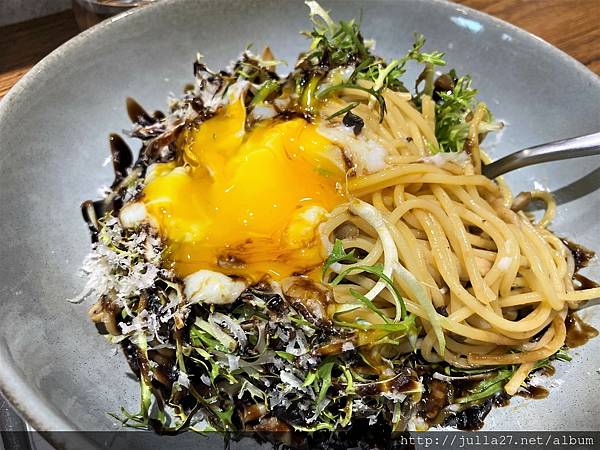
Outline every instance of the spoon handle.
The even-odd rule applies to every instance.
[[[566,139],[539,145],[524,149],[511,154],[483,167],[482,171],[484,175],[490,178],[494,178],[510,171],[535,164],[600,154],[600,132],[573,138]]]

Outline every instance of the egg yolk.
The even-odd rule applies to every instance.
[[[245,131],[246,110],[242,98],[232,103],[216,116],[193,129],[185,131],[177,142],[184,154],[184,165],[177,166],[175,162],[156,164],[149,170],[143,200],[150,215],[158,225],[161,235],[166,238],[175,272],[182,277],[201,269],[211,269],[230,275],[240,275],[256,283],[267,275],[272,279],[277,280],[295,273],[316,273],[323,260],[317,226],[326,219],[326,213],[345,200],[340,188],[344,179],[344,173],[331,155],[339,151],[331,142],[317,133],[317,127],[300,118],[285,121],[271,120],[260,122],[249,132]]]

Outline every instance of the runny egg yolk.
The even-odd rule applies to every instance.
[[[149,171],[143,199],[147,210],[167,242],[176,273],[182,277],[202,269],[211,269],[230,275],[240,275],[255,283],[267,275],[276,280],[297,273],[316,273],[323,260],[317,226],[325,220],[326,213],[345,200],[340,188],[345,175],[333,156],[340,151],[328,140],[317,133],[317,127],[300,118],[284,121],[274,119],[261,122],[248,132],[244,130],[246,114],[242,99],[232,103],[220,113],[194,129],[186,131],[178,141],[184,153],[185,165],[177,166],[174,162],[157,164]]]

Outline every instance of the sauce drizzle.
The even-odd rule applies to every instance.
[[[591,339],[599,335],[598,330],[582,321],[576,314],[572,313],[567,316],[565,322],[567,330],[567,334],[565,343],[570,348],[578,347],[587,343]]]

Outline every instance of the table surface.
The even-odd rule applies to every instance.
[[[503,19],[529,31],[554,45],[572,56],[600,75],[600,0],[456,0],[456,2],[485,12]],[[47,54],[79,32],[72,11],[67,11],[42,18],[0,28],[0,98],[34,65]]]

